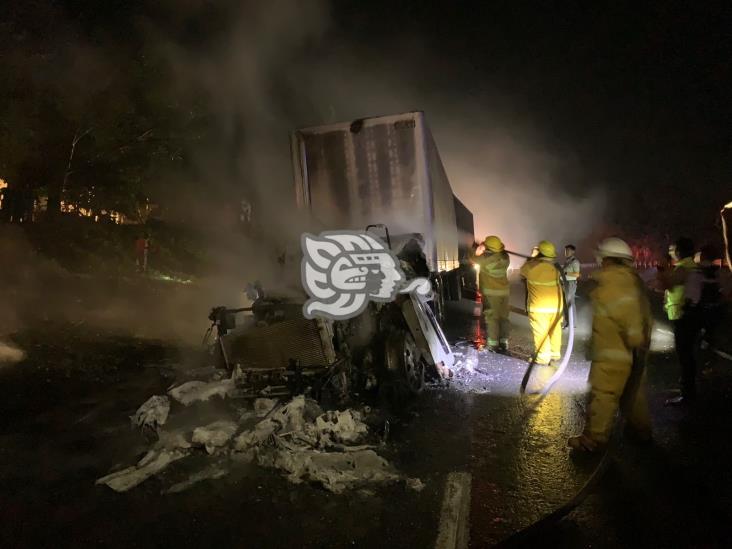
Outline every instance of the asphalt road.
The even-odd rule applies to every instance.
[[[581,429],[581,414],[588,364],[583,360],[582,339],[587,335],[586,318],[580,314],[578,346],[567,374],[548,398],[532,411],[529,400],[519,398],[518,386],[526,364],[519,358],[508,358],[474,349],[482,335],[471,305],[466,303],[452,311],[446,328],[458,351],[472,360],[473,372],[458,372],[450,387],[432,388],[403,411],[382,415],[390,422],[389,440],[382,453],[405,476],[421,478],[426,488],[418,492],[399,484],[335,495],[310,484],[293,485],[276,472],[245,464],[233,465],[228,477],[202,482],[180,494],[161,495],[163,489],[204,465],[204,454],[175,464],[124,495],[94,484],[95,479],[116,468],[136,462],[149,445],[130,425],[128,418],[149,395],[162,393],[186,369],[192,350],[148,340],[87,331],[83,326],[42,322],[12,337],[28,354],[23,362],[0,369],[3,420],[0,424],[0,547],[60,547],[88,545],[107,547],[434,547],[443,517],[446,478],[455,471],[469,475],[471,487],[468,528],[471,547],[491,547],[550,512],[577,493],[597,465],[597,457],[577,459],[566,450],[566,438]],[[700,382],[701,399],[692,409],[668,409],[661,404],[676,384],[677,368],[662,327],[649,370],[655,437],[651,445],[624,444],[596,490],[570,516],[525,544],[567,547],[726,547],[732,518],[731,438],[727,421],[732,411],[732,364],[720,359]],[[517,355],[530,349],[525,320],[515,315],[513,345]],[[219,402],[200,413],[214,417],[223,411]]]

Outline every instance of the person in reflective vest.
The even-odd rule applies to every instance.
[[[597,252],[602,267],[591,276],[596,285],[590,294],[593,310],[591,349],[591,365],[589,377],[590,393],[583,434],[569,439],[569,446],[576,449],[591,451],[608,442],[620,401],[631,373],[634,351],[647,351],[650,345],[652,318],[649,301],[643,283],[633,266],[633,256],[630,247],[620,238],[608,238],[599,245]],[[631,401],[628,424],[639,438],[649,439],[651,435],[651,421],[645,394],[645,373],[642,373],[636,395],[630,395]]]
[[[679,238],[672,249],[676,266],[671,270],[659,272],[660,287],[665,290],[665,309],[669,320],[673,322],[676,353],[681,369],[681,396],[668,399],[665,404],[674,406],[687,404],[696,397],[696,369],[695,348],[700,328],[697,307],[701,299],[703,276],[693,259],[695,251],[693,242],[688,238]]]
[[[520,271],[521,276],[525,279],[527,288],[527,310],[537,356],[536,363],[547,365],[553,360],[559,360],[561,356],[563,307],[563,291],[560,272],[555,265],[556,255],[555,245],[548,241],[542,241],[537,246],[538,252],[537,256],[528,260],[522,267]]]
[[[487,236],[483,242],[484,252],[480,255],[472,254],[471,260],[474,264],[479,266],[479,285],[482,301],[483,311],[487,332],[487,342],[490,350],[504,352],[508,351],[508,344],[510,327],[509,314],[509,301],[510,293],[507,272],[510,262],[508,255],[502,242],[497,236]]]

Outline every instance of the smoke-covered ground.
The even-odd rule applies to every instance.
[[[247,285],[258,280],[269,281],[268,289],[286,294],[297,294],[297,287],[292,280],[299,282],[299,270],[293,278],[277,261],[277,252],[241,236],[235,241],[232,237],[220,246],[207,246],[207,255],[200,266],[201,272],[184,279],[154,270],[156,255],[150,254],[151,271],[145,275],[115,270],[107,271],[78,272],[62,267],[56,259],[38,252],[20,227],[0,226],[0,258],[13,268],[0,269],[0,285],[3,289],[3,298],[0,304],[0,342],[11,335],[38,328],[44,324],[58,324],[85,330],[92,336],[98,333],[109,333],[142,339],[157,339],[189,346],[200,344],[202,335],[210,323],[208,313],[214,306],[240,307],[249,305],[250,301],[245,292]],[[8,359],[19,356],[10,347],[3,347],[2,356]],[[58,250],[66,244],[60,240],[54,244]],[[92,248],[85,252],[91,255],[102,252]]]

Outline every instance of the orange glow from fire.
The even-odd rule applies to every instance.
[[[0,191],[8,187],[8,183],[0,177]],[[0,209],[2,209],[3,197],[3,193],[0,192]]]

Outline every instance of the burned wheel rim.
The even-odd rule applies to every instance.
[[[399,332],[390,337],[387,353],[387,366],[396,380],[411,393],[416,394],[420,393],[424,387],[424,366],[415,342],[411,334],[404,332]]]
[[[421,392],[424,386],[424,368],[414,340],[410,334],[406,334],[404,341],[404,357],[403,362],[405,379],[410,390],[415,393]]]

